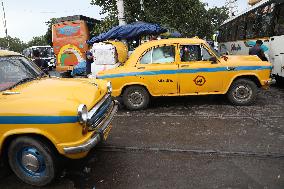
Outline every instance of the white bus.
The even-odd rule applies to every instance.
[[[34,50],[38,50],[40,53],[41,58],[47,61],[49,69],[51,70],[51,69],[56,67],[56,60],[54,55],[53,48],[50,46],[33,46],[23,50],[23,55],[31,59],[32,60],[34,59],[34,55],[33,54]]]
[[[244,12],[226,21],[220,26],[219,31],[218,39],[219,45],[219,50],[222,55],[226,53],[236,55],[249,55],[249,48],[255,45],[256,40],[262,40],[263,44],[261,47],[270,62],[272,63],[273,67],[272,74],[278,82],[283,84],[284,78],[284,0],[264,0],[250,8]]]

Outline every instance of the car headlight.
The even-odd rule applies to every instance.
[[[112,93],[112,85],[110,81],[109,83],[108,81],[107,86],[108,93]]]
[[[79,123],[85,126],[87,125],[88,117],[88,113],[87,106],[83,104],[80,104],[78,108],[78,113]]]

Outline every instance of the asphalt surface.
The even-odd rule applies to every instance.
[[[153,99],[151,106],[147,110],[131,112],[121,108],[113,121],[113,128],[107,141],[92,151],[86,159],[66,162],[65,169],[54,183],[44,188],[49,189],[61,189],[66,188],[75,189],[114,189],[174,188],[243,189],[284,189],[284,89],[273,86],[269,91],[261,91],[255,105],[242,107],[231,106],[223,96],[169,97]],[[18,188],[27,189],[34,188],[23,183],[12,174],[0,180],[0,188]]]

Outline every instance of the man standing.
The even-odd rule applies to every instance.
[[[264,43],[260,40],[257,40],[255,46],[249,49],[249,55],[256,55],[263,61],[268,61],[265,55],[263,49],[262,51],[261,45]]]
[[[93,54],[89,51],[87,51],[86,54],[86,75],[92,74],[91,73],[91,65],[94,61],[93,58]]]
[[[34,61],[33,61],[43,72],[48,73],[48,64],[45,60],[40,57],[40,53],[39,50],[34,50],[33,53]]]

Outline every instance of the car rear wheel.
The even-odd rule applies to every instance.
[[[126,88],[123,94],[123,102],[127,109],[132,110],[138,110],[147,108],[149,104],[150,98],[148,91],[143,87],[139,86],[131,86],[127,88]]]
[[[23,181],[28,184],[36,186],[43,186],[48,184],[54,180],[57,171],[56,164],[56,159],[55,154],[50,146],[42,140],[29,137],[20,137],[12,141],[9,147],[8,152],[9,163],[11,168],[16,175]]]
[[[282,77],[278,75],[275,76],[276,84],[281,87],[282,86],[283,88],[284,84],[284,77]]]
[[[235,81],[234,81],[231,86],[227,94],[227,96],[229,100],[232,104],[241,106],[244,105],[249,105],[253,104],[256,99],[257,93],[257,88],[256,84],[252,81],[248,79],[239,79]]]

